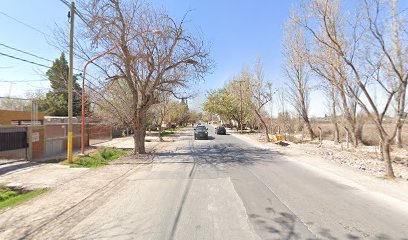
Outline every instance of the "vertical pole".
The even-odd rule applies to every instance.
[[[271,91],[271,97],[270,99],[271,107],[270,111],[271,109],[270,120],[270,127],[269,131],[273,134],[272,126],[273,124],[273,94]]]
[[[70,58],[69,65],[68,87],[68,129],[67,150],[67,156],[68,162],[72,163],[73,153],[73,128],[72,124],[73,110],[73,48],[74,26],[75,4],[72,0],[70,13],[70,33],[69,60]]]
[[[349,146],[349,133],[350,132],[346,131],[346,147],[348,150]]]
[[[243,132],[243,126],[242,128],[243,123],[242,114],[243,116],[242,109],[242,84],[241,86],[242,82],[243,81],[239,81],[240,87],[240,119],[241,117],[240,121],[241,119],[240,123],[241,121],[240,126],[240,131],[242,135]]]
[[[319,131],[319,146],[322,146],[322,131],[321,127],[318,127]]]
[[[84,156],[85,156],[85,93],[85,86],[86,68],[88,64],[89,63],[87,63],[84,68],[82,83],[82,87],[81,102],[82,104],[81,109],[81,155]],[[89,137],[89,134],[88,135]]]

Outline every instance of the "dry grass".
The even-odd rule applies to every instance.
[[[362,136],[363,144],[369,146],[377,146],[379,143],[378,131],[373,123],[366,123],[363,128],[362,132]],[[328,122],[321,122],[319,123],[313,123],[313,128],[315,133],[319,133],[318,127],[322,128],[322,136],[323,140],[327,140],[330,141],[334,139],[334,128],[332,124]],[[402,139],[402,141],[407,147],[408,143],[408,124],[405,124],[403,128]],[[341,138],[344,142],[346,138],[346,137],[344,129],[340,129],[340,140]],[[391,125],[386,126],[386,130],[390,132],[391,130]]]

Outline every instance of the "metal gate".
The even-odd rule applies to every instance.
[[[27,127],[7,126],[2,126],[0,129],[0,159],[22,159],[26,160],[27,158],[28,147],[27,138]]]

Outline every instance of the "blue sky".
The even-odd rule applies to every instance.
[[[257,1],[183,0],[153,0],[155,5],[164,7],[175,19],[180,19],[188,10],[192,10],[188,16],[188,29],[193,32],[201,32],[206,41],[211,44],[211,55],[216,65],[212,72],[200,86],[203,90],[198,97],[190,101],[194,108],[199,108],[208,90],[222,87],[225,81],[240,70],[246,64],[253,64],[258,55],[263,58],[266,77],[272,81],[276,87],[281,86],[284,78],[281,68],[281,50],[283,27],[287,19],[291,4],[296,1],[273,1],[269,0]],[[0,16],[0,43],[4,44],[33,53],[48,59],[54,60],[60,53],[57,49],[48,44],[43,34],[51,35],[55,25],[67,25],[67,14],[68,8],[58,0],[21,0],[17,1],[3,1]],[[50,86],[47,81],[43,81],[45,69],[5,57],[0,55],[0,96],[24,96],[25,92],[37,89],[46,89]],[[50,66],[49,62],[25,55],[6,48],[0,45],[0,52],[35,61]],[[312,97],[311,115],[324,115],[321,97]],[[7,17],[2,12],[29,25],[44,33],[39,32]],[[76,68],[83,68],[77,64]],[[30,82],[26,80],[37,80]]]

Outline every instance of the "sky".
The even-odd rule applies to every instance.
[[[269,0],[246,1],[240,0],[152,0],[154,5],[165,8],[174,19],[180,20],[189,10],[187,26],[191,33],[200,33],[210,47],[211,53],[215,66],[202,82],[197,86],[200,90],[195,98],[190,100],[189,104],[195,109],[200,109],[201,105],[205,99],[205,94],[210,90],[219,88],[235,74],[239,73],[244,64],[252,65],[259,55],[263,61],[266,79],[271,80],[276,88],[284,85],[285,77],[282,70],[282,58],[281,53],[283,29],[291,6],[296,0],[275,1]],[[53,32],[56,25],[65,26],[69,24],[67,18],[68,7],[58,0],[20,0],[18,1],[3,1],[0,11],[0,53],[7,54],[50,66],[50,62],[9,49],[2,44],[32,53],[46,59],[53,60],[60,55],[60,51],[50,44],[53,40]],[[50,85],[44,76],[46,68],[26,63],[0,55],[0,97],[9,96],[26,97],[26,92],[40,90],[47,91]],[[313,93],[311,97],[311,107],[310,112],[312,116],[323,116],[326,112],[320,93]],[[77,61],[74,67],[83,69]]]

